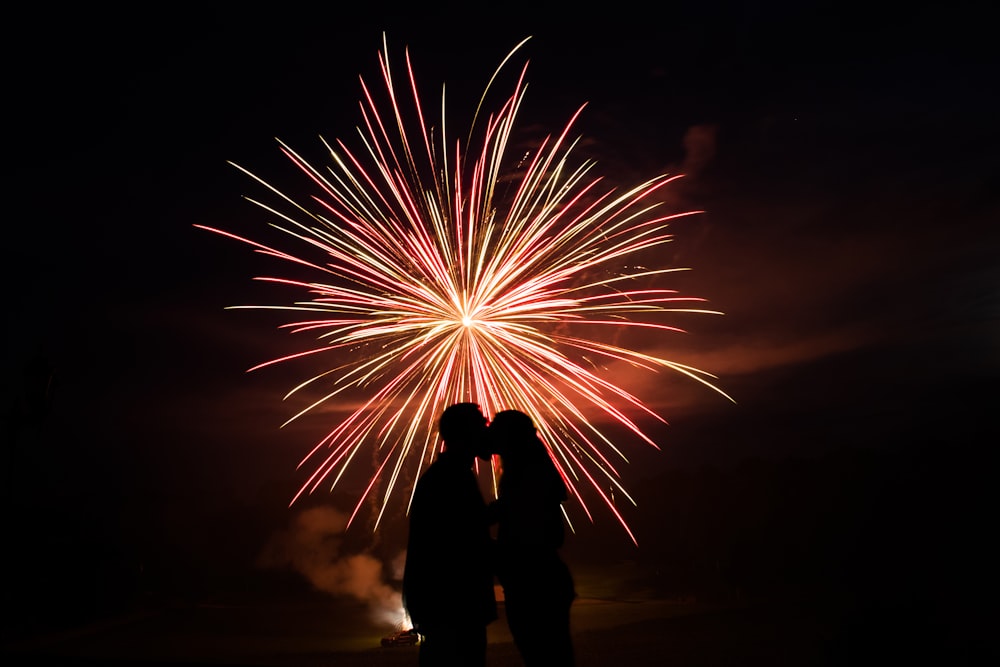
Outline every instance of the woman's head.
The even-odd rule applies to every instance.
[[[566,487],[552,460],[547,447],[538,436],[536,427],[529,415],[517,410],[504,410],[495,415],[488,428],[492,451],[501,457],[503,473],[501,480],[501,487],[509,488],[511,483],[521,485],[526,479],[534,479],[533,484],[541,484],[550,491],[546,493],[558,501],[566,499]]]
[[[530,440],[536,437],[536,428],[531,418],[526,414],[517,410],[504,410],[496,414],[489,426],[489,431],[492,439],[502,447],[505,444]],[[498,454],[503,455],[503,451],[497,451]]]
[[[538,437],[536,428],[531,418],[526,414],[517,410],[505,410],[496,414],[489,426],[489,437],[493,453],[497,454],[504,460],[505,468],[513,464],[526,463],[541,456],[548,458],[548,453],[544,445]]]

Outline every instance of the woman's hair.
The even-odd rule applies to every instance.
[[[534,477],[537,483],[544,483],[561,503],[567,496],[566,486],[550,455],[548,449],[537,434],[537,430],[531,418],[526,414],[517,410],[505,410],[496,414],[489,427],[494,452],[501,457],[503,469],[501,485],[520,484],[526,477]]]

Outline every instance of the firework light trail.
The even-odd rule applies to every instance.
[[[636,439],[658,447],[639,425],[642,418],[665,421],[629,391],[601,374],[600,359],[652,371],[669,368],[724,394],[706,372],[610,342],[621,330],[681,331],[662,320],[664,313],[717,313],[698,307],[702,300],[656,285],[675,268],[641,268],[633,258],[670,241],[669,222],[697,212],[661,213],[663,190],[678,176],[660,175],[625,191],[602,189],[590,160],[571,165],[572,129],[582,106],[566,125],[517,162],[507,157],[515,119],[524,99],[526,62],[505,102],[479,125],[480,110],[495,79],[526,40],[510,51],[487,85],[464,146],[447,138],[442,91],[440,127],[428,126],[407,50],[404,81],[394,78],[384,37],[379,61],[386,100],[380,104],[362,77],[360,149],[323,141],[333,165],[320,170],[279,140],[280,149],[317,188],[306,206],[235,164],[276,198],[276,205],[250,199],[274,217],[273,225],[309,254],[292,254],[219,229],[203,227],[312,272],[312,279],[258,277],[308,293],[308,300],[273,306],[238,306],[300,313],[286,328],[314,334],[318,342],[299,353],[262,363],[250,371],[293,359],[332,360],[285,397],[308,388],[320,397],[288,420],[292,421],[353,389],[364,390],[363,404],[336,425],[300,462],[308,477],[291,502],[320,488],[335,488],[361,451],[377,451],[376,470],[353,510],[352,521],[366,498],[377,501],[376,529],[390,501],[412,493],[412,481],[437,451],[435,420],[446,405],[464,400],[479,403],[486,414],[513,407],[530,413],[587,519],[594,520],[590,502],[607,508],[635,541],[612,496],[629,498],[617,468],[628,460],[599,424],[602,419],[630,431]],[[512,194],[498,195],[501,181]]]

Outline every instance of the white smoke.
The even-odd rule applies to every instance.
[[[275,535],[260,556],[258,565],[268,568],[289,568],[303,575],[318,590],[337,596],[346,596],[368,604],[374,621],[401,628],[407,621],[399,591],[384,581],[382,561],[366,553],[342,554],[343,537],[348,517],[334,508],[321,506],[303,511],[294,517],[289,528]],[[393,560],[394,577],[403,556]]]

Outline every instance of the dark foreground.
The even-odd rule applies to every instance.
[[[654,665],[693,666],[902,664],[919,659],[950,665],[981,664],[982,654],[969,642],[949,640],[924,627],[907,628],[890,617],[860,621],[786,605],[707,606],[688,600],[641,600],[631,601],[580,599],[573,609],[573,627],[579,667]],[[343,608],[314,602],[271,604],[209,604],[161,609],[55,634],[8,642],[3,655],[3,665],[64,665],[75,667],[104,665],[183,666],[209,665],[293,667],[332,666],[341,667],[417,665],[417,647],[380,648],[379,641],[385,631],[367,622],[363,608],[345,617]],[[489,667],[521,665],[502,618],[490,628]]]

